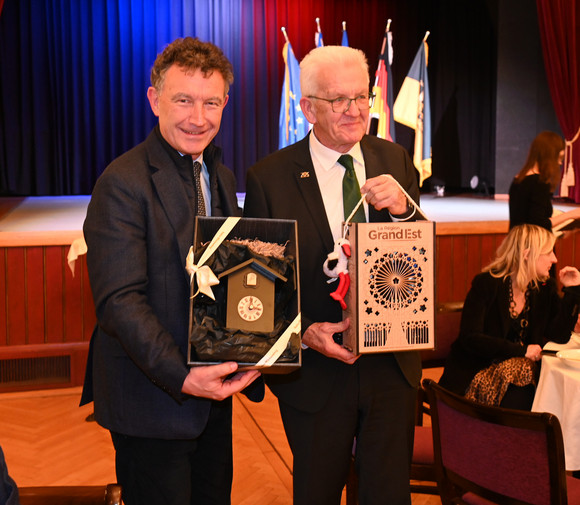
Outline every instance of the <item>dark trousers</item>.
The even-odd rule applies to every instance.
[[[353,444],[356,437],[355,462],[359,483],[359,505],[410,505],[409,475],[414,433],[414,415],[417,391],[406,380],[392,355],[362,356],[353,366],[345,366],[344,373],[339,374],[335,387],[326,405],[315,414],[297,410],[285,403],[280,401],[280,409],[286,433],[294,458],[293,486],[294,495],[294,505],[339,505],[353,452]]]
[[[123,500],[126,505],[230,505],[231,486],[233,473],[232,438],[232,421],[231,398],[222,402],[213,402],[206,428],[198,438],[189,440],[170,440],[136,437],[110,432],[116,452],[116,468],[117,478],[123,489]]]

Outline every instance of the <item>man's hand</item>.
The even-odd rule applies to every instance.
[[[333,339],[333,335],[344,331],[348,328],[350,323],[348,319],[338,323],[322,322],[324,323],[314,323],[308,327],[302,338],[302,342],[310,348],[315,350],[323,354],[328,357],[340,360],[348,364],[352,364],[357,360],[359,356],[354,354],[341,345],[336,344]]]
[[[408,213],[408,204],[407,199],[392,176],[384,174],[373,178],[367,179],[365,183],[361,188],[361,194],[364,194],[368,204],[373,206],[377,210],[381,210],[387,208],[392,215],[402,215]]]
[[[237,370],[238,364],[234,362],[226,362],[221,364],[208,366],[192,367],[187,376],[182,387],[182,392],[189,395],[216,400],[222,400],[229,397],[245,388],[261,375],[258,370],[253,370],[245,372],[237,373],[231,377],[228,377]]]

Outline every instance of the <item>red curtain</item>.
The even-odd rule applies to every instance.
[[[574,160],[575,185],[569,188],[569,197],[576,202],[580,202],[580,42],[580,2],[576,0],[537,0],[538,20],[547,78],[556,114],[567,143],[567,161]]]

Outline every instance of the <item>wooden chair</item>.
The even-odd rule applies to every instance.
[[[411,493],[438,495],[434,459],[432,427],[423,425],[423,419],[425,415],[430,416],[429,402],[425,390],[421,387],[418,392],[417,405],[417,412],[415,426],[415,436],[411,469]],[[434,350],[421,352],[423,369],[443,367],[450,350],[451,345],[458,336],[463,301],[441,303],[437,304],[436,321],[436,346]]]
[[[117,484],[110,484],[106,486],[58,486],[36,487],[23,487],[18,489],[21,505],[121,505],[122,501],[121,496],[121,486]]]
[[[459,504],[474,505],[563,505],[580,503],[580,480],[566,475],[562,434],[558,419],[553,414],[511,410],[478,404],[447,391],[433,381],[429,379],[422,381],[430,402],[435,458],[435,463],[439,492],[443,505]]]

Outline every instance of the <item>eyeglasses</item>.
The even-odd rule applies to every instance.
[[[326,101],[331,104],[332,111],[336,113],[346,113],[349,109],[353,100],[359,109],[360,110],[369,110],[373,105],[375,97],[375,93],[369,93],[352,98],[344,97],[340,97],[333,99],[329,99],[313,96],[308,96],[308,98]]]

